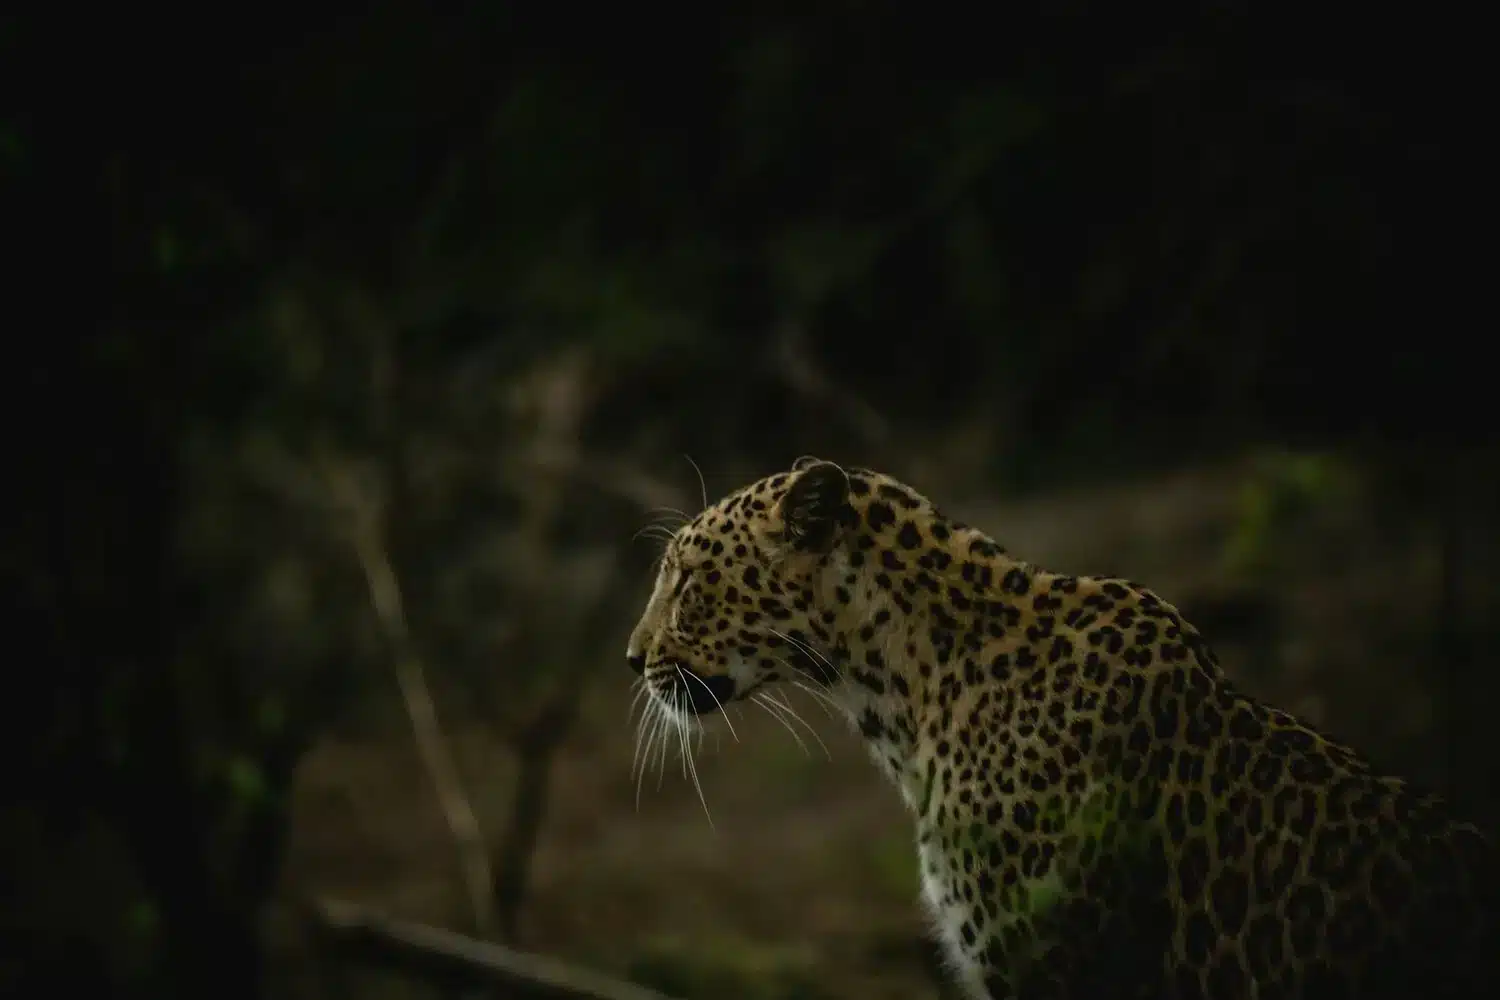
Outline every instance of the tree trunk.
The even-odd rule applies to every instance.
[[[494,859],[494,896],[502,939],[510,943],[519,940],[519,921],[529,880],[530,866],[548,806],[552,765],[576,718],[581,696],[577,689],[562,692],[544,708],[520,736],[515,745],[519,768],[516,787],[512,797],[509,825]]]

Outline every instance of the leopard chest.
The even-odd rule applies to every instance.
[[[996,786],[953,781],[956,775],[938,770],[917,809],[917,847],[922,897],[934,931],[954,975],[975,998],[989,997],[981,983],[995,970],[992,940],[1026,918],[1024,911],[1015,907],[1017,886],[1025,880],[1019,860],[1027,853],[1028,841],[1013,825],[1015,800],[995,794]],[[991,766],[998,770],[1002,762],[994,761]]]
[[[946,963],[954,977],[965,989],[966,995],[983,1000],[989,996],[981,987],[985,970],[983,952],[985,945],[975,918],[975,909],[982,909],[982,902],[976,907],[978,893],[972,882],[962,882],[962,868],[955,869],[955,858],[939,842],[919,839],[918,852],[923,900],[935,935],[942,947]]]
[[[914,772],[926,779],[906,796],[917,817],[917,843],[923,901],[954,976],[977,998],[989,997],[982,984],[1004,974],[1006,949],[1045,950],[1048,942],[1033,939],[1032,907],[1063,896],[1058,850],[1067,840],[1059,819],[1045,808],[1050,803],[1058,815],[1081,798],[1057,768],[1055,749],[1042,740],[1024,739],[1026,726],[989,728],[990,742],[980,746],[980,715],[962,735],[950,729],[929,730],[928,735],[947,734],[925,745]]]

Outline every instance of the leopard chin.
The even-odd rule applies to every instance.
[[[668,672],[656,686],[657,692],[664,702],[674,706],[686,707],[696,716],[710,715],[722,710],[723,706],[733,700],[736,694],[736,682],[727,675],[704,675],[685,665],[679,665],[676,670]]]

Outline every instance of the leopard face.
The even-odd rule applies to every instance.
[[[791,472],[767,477],[709,506],[676,532],[663,553],[649,600],[629,639],[626,656],[631,669],[641,676],[653,700],[677,718],[713,713],[773,682],[804,677],[825,685],[835,682],[838,674],[824,648],[830,639],[833,614],[823,609],[826,596],[847,566],[837,553],[837,541],[853,520],[853,509],[847,504],[848,478],[836,465],[801,460]]]

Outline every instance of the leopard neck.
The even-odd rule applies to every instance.
[[[949,729],[960,680],[983,669],[982,650],[1020,625],[1021,613],[1013,602],[1030,588],[1035,568],[1011,556],[985,533],[945,517],[923,501],[919,507],[879,506],[879,498],[856,506],[860,524],[828,564],[823,607],[840,609],[828,638],[840,660],[841,676],[835,699],[861,735],[874,759],[898,785],[909,806],[920,813],[925,779],[920,771],[924,742]]]

